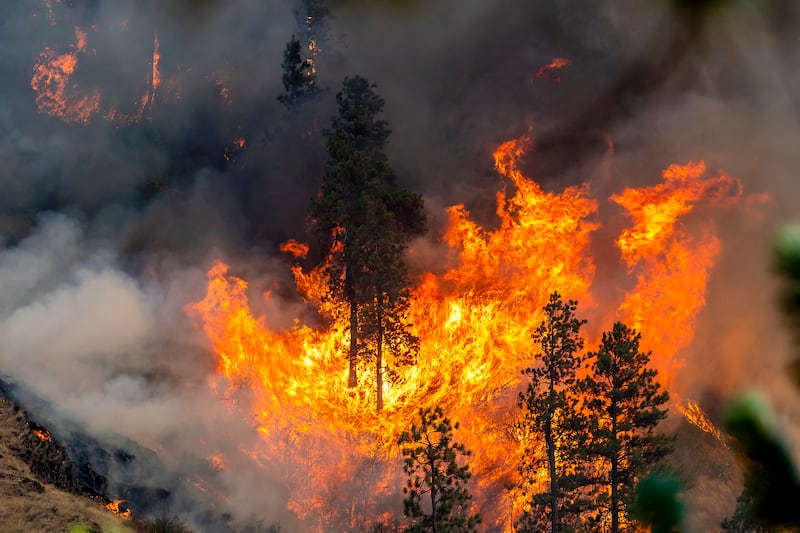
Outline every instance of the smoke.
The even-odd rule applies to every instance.
[[[158,451],[175,474],[208,464],[204,453],[223,452],[233,461],[224,472],[204,471],[207,481],[223,487],[238,515],[287,521],[279,488],[256,490],[266,482],[235,457],[258,438],[250,422],[242,420],[206,385],[216,363],[182,306],[203,296],[206,268],[218,257],[230,261],[256,291],[277,288],[275,299],[261,305],[270,323],[285,327],[308,310],[289,291],[291,276],[276,246],[288,237],[302,238],[306,203],[318,187],[324,156],[322,133],[335,109],[334,95],[345,75],[360,74],[377,83],[392,132],[388,156],[402,184],[423,193],[434,224],[431,239],[415,246],[414,268],[443,268],[436,237],[442,207],[462,202],[487,226],[494,224],[495,192],[501,185],[491,165],[490,150],[532,126],[538,147],[525,163],[525,171],[551,190],[587,181],[610,228],[597,233],[598,281],[620,278],[613,228],[626,223],[618,208],[604,199],[628,185],[653,184],[667,165],[699,159],[744,181],[745,205],[716,221],[723,248],[708,289],[708,306],[698,319],[696,342],[683,354],[688,364],[678,379],[681,394],[711,399],[709,409],[737,388],[764,385],[780,406],[797,405],[796,391],[769,385],[782,377],[788,347],[780,328],[766,246],[776,224],[795,215],[800,67],[797,43],[798,9],[778,0],[757,7],[733,1],[701,21],[674,11],[668,2],[562,0],[551,4],[444,0],[406,3],[338,2],[324,22],[317,67],[321,98],[292,114],[275,101],[282,89],[279,66],[288,37],[303,34],[301,2],[238,0],[230,2],[52,2],[54,24],[44,2],[30,0],[4,6],[0,30],[0,161],[0,236],[0,362],[2,373],[53,404],[93,435],[120,435]],[[75,40],[75,26],[87,31],[88,52],[79,56],[72,82],[77,92],[95,88],[102,94],[100,108],[87,124],[68,124],[37,110],[30,84],[33,67],[46,46],[63,54]],[[160,42],[162,83],[144,117],[130,126],[103,117],[111,107],[130,114],[147,91],[155,36]],[[556,81],[531,76],[556,56],[572,59]],[[700,227],[711,214],[701,213],[689,223]],[[246,141],[241,151],[227,149],[239,137]]]

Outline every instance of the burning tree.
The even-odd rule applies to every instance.
[[[628,508],[638,481],[648,468],[672,451],[673,437],[653,432],[655,428],[667,416],[668,410],[660,408],[670,399],[668,394],[655,379],[658,371],[648,367],[650,355],[639,350],[640,334],[617,321],[610,331],[603,334],[598,352],[588,354],[589,359],[593,359],[590,375],[579,381],[578,386],[585,396],[589,441],[584,447],[587,459],[599,468],[596,482],[595,515],[594,520],[600,531],[618,532],[627,530],[630,523]]]
[[[582,361],[579,354],[584,342],[579,330],[587,321],[575,318],[576,301],[563,302],[556,291],[550,295],[549,303],[544,307],[545,319],[531,337],[542,349],[535,357],[538,364],[523,371],[530,379],[525,392],[519,394],[518,405],[523,411],[523,420],[517,424],[522,433],[530,435],[534,443],[540,438],[544,444],[544,456],[540,447],[526,446],[521,472],[524,487],[530,494],[530,508],[525,511],[519,525],[519,531],[541,532],[547,530],[556,533],[562,530],[562,526],[576,520],[583,509],[584,502],[579,493],[584,480],[582,464],[578,456],[578,442],[584,433],[586,422],[579,408],[576,373]],[[538,480],[540,471],[546,465],[547,485],[543,490]]]
[[[414,360],[418,345],[417,340],[409,331],[406,319],[410,284],[403,258],[408,241],[414,236],[424,233],[425,221],[421,196],[399,187],[382,151],[390,133],[387,122],[377,118],[385,102],[374,90],[375,86],[361,76],[344,79],[343,90],[336,95],[340,113],[332,119],[332,129],[325,132],[328,156],[320,194],[311,201],[309,212],[312,219],[312,230],[321,237],[330,253],[326,269],[331,297],[348,304],[350,340],[348,386],[357,386],[357,365],[359,360],[374,360],[377,367],[377,393],[378,409],[382,408],[383,349],[388,347],[396,366]]]
[[[287,43],[282,64],[283,72],[282,80],[285,92],[276,98],[289,109],[297,103],[317,93],[316,76],[310,59],[302,59],[300,41],[292,35],[290,41]]]
[[[404,471],[409,477],[403,490],[407,496],[404,502],[404,514],[414,520],[409,532],[471,532],[481,521],[481,515],[470,511],[471,496],[465,485],[471,477],[468,464],[458,464],[471,454],[463,444],[453,441],[452,431],[458,428],[458,423],[453,424],[443,414],[441,407],[434,408],[419,409],[420,425],[412,424],[411,429],[402,433],[398,442],[405,458]]]

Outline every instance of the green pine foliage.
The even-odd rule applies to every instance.
[[[753,500],[752,496],[746,487],[737,499],[736,507],[732,516],[723,520],[720,524],[721,531],[725,533],[768,533],[767,529],[757,522],[753,515],[752,509],[753,505]]]
[[[578,407],[577,381],[576,373],[581,364],[581,352],[584,342],[579,330],[587,321],[576,318],[577,301],[564,302],[558,293],[553,293],[544,309],[546,317],[533,334],[533,340],[540,346],[540,352],[533,357],[537,364],[522,371],[530,380],[524,393],[519,394],[518,405],[522,412],[522,421],[518,423],[521,432],[535,436],[533,443],[544,443],[544,455],[540,447],[532,446],[525,450],[525,456],[520,469],[524,491],[530,496],[530,509],[525,512],[517,526],[519,532],[535,532],[550,531],[554,533],[576,527],[581,513],[585,508],[585,502],[580,493],[584,474],[578,454],[578,442],[585,426],[584,418]],[[548,472],[547,488],[537,487],[533,481],[543,468]]]
[[[410,429],[402,433],[398,441],[404,458],[404,471],[408,478],[405,486],[404,513],[411,520],[410,533],[435,532],[450,533],[475,531],[482,519],[479,513],[472,512],[471,497],[466,484],[472,476],[465,461],[470,454],[464,445],[454,440],[453,431],[458,428],[458,423],[452,424],[439,406],[434,409],[419,409],[420,424],[413,423]]]
[[[284,58],[281,65],[283,70],[282,80],[285,92],[276,98],[289,109],[317,93],[316,78],[311,60],[302,58],[300,41],[293,35],[287,44],[284,53]]]
[[[651,353],[641,353],[639,346],[641,335],[618,321],[610,331],[603,333],[599,351],[587,355],[592,364],[590,374],[579,382],[579,388],[584,396],[585,410],[588,415],[588,441],[582,449],[586,460],[597,468],[594,484],[594,530],[616,533],[633,528],[628,507],[632,499],[637,482],[654,465],[673,450],[674,438],[655,431],[657,425],[667,417],[668,411],[664,406],[669,400],[668,394],[656,380],[657,371],[648,367]]]
[[[397,367],[414,362],[418,348],[418,339],[411,334],[406,315],[409,306],[410,284],[404,257],[410,239],[425,232],[425,220],[422,197],[400,187],[383,151],[390,133],[387,123],[379,117],[385,102],[375,91],[375,86],[361,76],[345,78],[342,90],[336,96],[339,110],[332,120],[331,129],[325,132],[328,157],[319,195],[311,201],[309,211],[313,231],[332,254],[326,266],[332,298],[349,306],[350,315],[349,387],[357,386],[358,363],[375,365],[377,378],[376,388],[377,408],[381,410],[384,375],[397,380]]]

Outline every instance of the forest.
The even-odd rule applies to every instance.
[[[800,232],[794,224],[800,83],[796,35],[800,9],[788,0],[557,1],[545,5],[445,0],[144,1],[28,0],[6,7],[0,37],[3,198],[0,202],[0,393],[18,409],[14,422],[29,425],[10,446],[35,479],[87,498],[135,531],[589,532],[790,531],[800,527],[797,419]],[[76,514],[69,531],[117,531],[114,527]],[[8,512],[2,528],[25,521]]]

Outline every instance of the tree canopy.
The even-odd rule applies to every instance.
[[[408,478],[403,490],[406,495],[404,502],[404,514],[412,520],[412,525],[407,531],[416,533],[429,532],[473,532],[482,519],[479,513],[471,512],[471,497],[466,485],[471,477],[466,460],[470,453],[463,444],[456,442],[453,437],[453,430],[458,429],[458,423],[452,424],[440,407],[419,410],[420,424],[412,423],[411,428],[403,432],[398,440],[404,459],[404,471]]]
[[[410,291],[410,282],[404,260],[405,251],[411,238],[424,232],[425,224],[422,196],[399,187],[383,151],[390,133],[388,123],[379,117],[385,102],[375,91],[375,85],[359,75],[345,78],[342,89],[336,96],[338,111],[325,135],[328,156],[319,195],[311,201],[309,209],[313,230],[330,254],[327,265],[330,292],[332,297],[350,306],[349,386],[356,387],[358,362],[375,362],[377,408],[381,410],[384,373],[387,367],[384,349],[391,357],[389,376],[394,376],[392,368],[414,361],[419,340],[411,334],[406,318]]]

